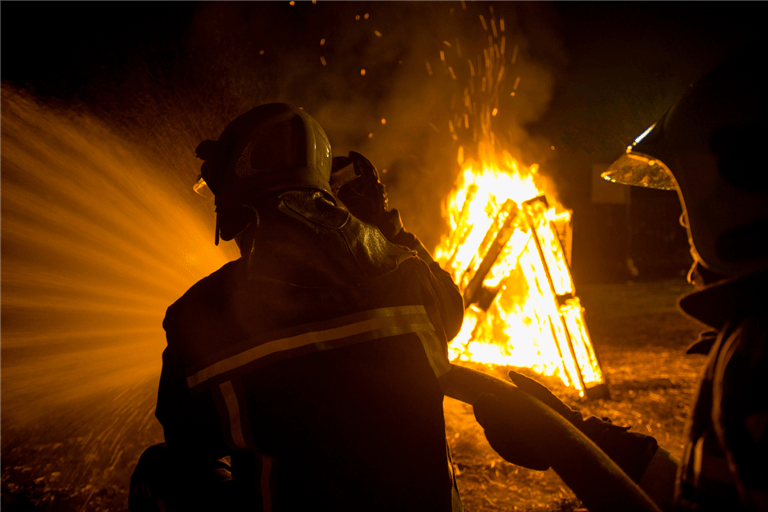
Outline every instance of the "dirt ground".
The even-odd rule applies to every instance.
[[[612,399],[579,403],[576,396],[552,380],[542,381],[568,404],[590,414],[609,418],[616,424],[631,425],[633,430],[655,436],[662,447],[679,456],[683,446],[683,430],[698,374],[704,364],[704,356],[685,356],[684,349],[701,329],[697,324],[681,316],[675,309],[675,298],[691,288],[682,280],[588,286],[577,290],[587,313],[587,322],[599,358],[610,385]],[[135,383],[130,389],[111,390],[108,397],[51,413],[47,420],[31,425],[2,425],[2,509],[6,511],[49,510],[114,511],[127,509],[127,484],[134,465],[143,448],[161,440],[161,430],[153,416],[156,380]],[[553,471],[536,472],[508,464],[489,447],[469,405],[445,398],[446,429],[458,476],[458,483],[465,511],[567,511],[584,510],[573,494]],[[506,375],[503,368],[490,369],[500,376]]]

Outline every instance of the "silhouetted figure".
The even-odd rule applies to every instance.
[[[763,149],[766,139],[766,99],[762,65],[767,51],[764,45],[731,56],[691,87],[681,100],[628,147],[625,154],[610,167],[603,177],[615,182],[677,191],[683,211],[680,222],[686,227],[694,261],[688,280],[698,289],[679,300],[680,310],[711,328],[688,351],[709,354],[687,425],[687,439],[683,459],[676,471],[678,480],[673,501],[666,499],[674,485],[672,460],[659,451],[649,460],[648,453],[637,449],[637,440],[601,428],[599,419],[583,420],[539,384],[513,374],[514,383],[552,406],[612,456],[631,477],[654,482],[648,490],[662,491],[659,496],[650,493],[664,509],[686,511],[768,511],[768,295],[768,175]],[[476,417],[485,428],[489,442],[509,460],[515,459],[515,443],[503,434],[508,427],[494,406],[493,397],[485,396],[475,406]]]
[[[204,161],[200,177],[215,195],[217,211],[216,239],[236,240],[242,256],[197,283],[168,309],[164,324],[167,335],[156,415],[163,426],[166,443],[145,451],[132,480],[131,510],[147,510],[159,501],[169,510],[397,510],[440,511],[461,510],[446,443],[439,377],[448,371],[447,340],[458,334],[463,316],[462,297],[448,274],[435,263],[416,236],[404,230],[397,210],[387,210],[386,195],[372,164],[356,152],[336,161],[342,173],[339,195],[349,197],[348,210],[340,207],[331,188],[332,161],[330,144],[321,126],[302,110],[282,103],[256,107],[230,122],[217,141],[202,141],[196,152]],[[365,223],[349,212],[365,216]],[[224,458],[231,455],[231,470]]]

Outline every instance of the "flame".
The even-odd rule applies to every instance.
[[[549,198],[539,185],[538,165],[524,167],[506,152],[496,159],[487,146],[481,148],[482,162],[471,160],[466,162],[446,203],[444,213],[450,223],[450,234],[444,237],[435,252],[436,258],[452,276],[464,295],[467,306],[462,330],[449,346],[450,358],[455,361],[466,361],[531,368],[539,374],[557,376],[567,385],[577,389],[582,397],[587,389],[603,383],[603,377],[590,340],[579,299],[576,295],[562,240],[570,236],[571,212]]]
[[[480,14],[481,36],[464,44],[463,57],[457,38],[455,47],[447,44],[439,50],[440,64],[434,69],[426,61],[429,76],[442,77],[448,85],[461,78],[467,81],[460,96],[457,89],[451,104],[452,114],[447,123],[451,138],[459,144],[457,162],[462,166],[453,190],[444,203],[444,215],[451,229],[435,250],[436,260],[449,272],[463,294],[466,306],[464,323],[460,333],[449,345],[449,355],[454,362],[469,361],[497,365],[528,367],[541,374],[558,377],[581,395],[606,396],[603,376],[590,340],[581,304],[576,294],[566,255],[570,253],[571,212],[547,195],[546,187],[536,164],[526,168],[505,150],[518,140],[510,127],[509,109],[535,94],[535,82],[522,76],[520,72],[536,66],[519,67],[522,39],[506,31],[503,19],[497,19],[491,7],[488,21]],[[504,55],[507,47],[513,48],[511,61]],[[476,50],[476,59],[468,58]]]

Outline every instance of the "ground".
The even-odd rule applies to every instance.
[[[682,453],[684,425],[698,375],[704,363],[703,356],[685,356],[685,346],[696,337],[701,327],[680,315],[675,308],[675,298],[691,288],[682,280],[669,280],[655,282],[594,285],[579,290],[596,350],[610,385],[612,399],[579,402],[575,395],[551,380],[543,381],[568,404],[586,413],[609,418],[616,424],[632,425],[632,430],[655,436],[661,446],[678,456]],[[121,511],[127,508],[127,484],[134,465],[143,448],[161,439],[161,429],[153,417],[156,380],[135,383],[131,388],[116,390],[107,398],[77,405],[77,411],[89,411],[89,415],[73,414],[70,409],[52,413],[45,421],[26,426],[2,425],[2,507],[6,512],[33,510]],[[575,496],[552,470],[536,472],[508,464],[489,447],[469,405],[445,398],[446,430],[458,476],[458,484],[466,511],[575,511],[581,508]],[[505,373],[503,367],[490,370],[503,377]]]

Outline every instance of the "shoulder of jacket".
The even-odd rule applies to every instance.
[[[201,279],[191,286],[186,292],[167,308],[163,325],[166,326],[170,319],[183,310],[214,307],[223,303],[228,285],[234,280],[241,260],[238,259],[227,263],[209,275]]]

